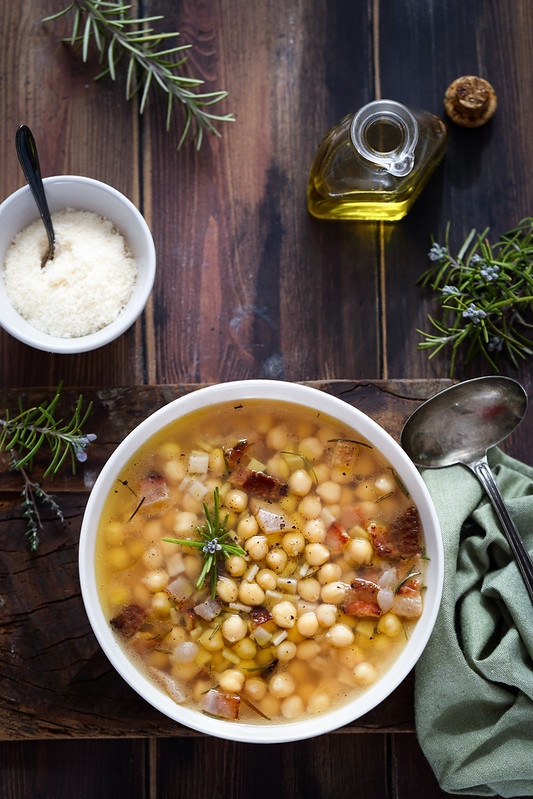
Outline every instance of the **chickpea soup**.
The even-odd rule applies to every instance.
[[[115,635],[134,660],[176,701],[221,719],[280,723],[323,713],[353,699],[393,667],[422,611],[424,582],[423,534],[418,512],[399,477],[381,454],[354,430],[318,412],[280,401],[243,400],[199,410],[166,427],[141,448],[110,491],[97,535],[96,569],[101,603]]]

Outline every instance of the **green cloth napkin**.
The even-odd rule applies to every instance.
[[[488,500],[477,479],[465,466],[455,466],[444,469],[423,471],[423,476],[434,502],[441,526],[445,552],[445,571],[442,603],[432,636],[416,668],[415,693],[415,719],[419,742],[443,790],[451,793],[509,797],[533,795],[533,607],[507,543]],[[496,447],[489,452],[489,461],[510,513],[529,551],[533,553],[533,469],[507,456]]]

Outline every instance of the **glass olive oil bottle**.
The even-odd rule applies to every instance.
[[[356,113],[346,116],[326,134],[319,147],[310,171],[307,196],[308,210],[315,217],[325,219],[371,220],[396,221],[405,216],[444,154],[447,142],[447,128],[443,121],[429,112],[409,109],[401,104],[391,100],[379,100],[367,104]]]

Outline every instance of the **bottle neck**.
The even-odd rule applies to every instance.
[[[413,170],[415,158],[414,153],[418,140],[418,124],[410,110],[396,101],[378,100],[365,105],[354,115],[350,130],[352,144],[361,157],[373,164],[382,168],[394,176],[405,176]]]

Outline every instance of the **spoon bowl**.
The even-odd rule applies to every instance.
[[[469,380],[446,389],[428,400],[411,415],[404,426],[401,435],[401,445],[417,466],[425,468],[439,468],[457,464],[465,465],[476,475],[488,495],[517,562],[530,597],[533,602],[533,564],[518,532],[508,512],[487,461],[487,450],[503,441],[520,423],[527,409],[527,394],[518,382],[507,377],[491,376]]]
[[[18,158],[42,219],[48,238],[49,246],[42,259],[41,267],[44,267],[48,260],[53,260],[55,252],[55,235],[47,200],[43,184],[36,144],[32,133],[28,126],[20,125],[16,133],[16,149]]]

